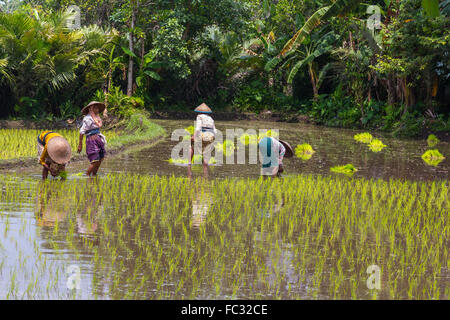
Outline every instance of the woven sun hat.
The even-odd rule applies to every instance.
[[[69,162],[71,158],[71,148],[68,142],[65,138],[58,136],[50,139],[47,143],[47,151],[50,158],[55,162],[59,164],[65,164]]]
[[[293,157],[294,153],[292,148],[289,143],[285,142],[287,141],[280,140],[279,141],[285,148],[286,149],[284,157],[288,158]]]
[[[106,107],[104,103],[96,101],[92,101],[81,110],[82,114],[84,115],[88,114],[89,110],[90,107],[94,105],[98,105],[99,107],[99,113],[102,113],[105,109]]]
[[[197,107],[194,111],[200,113],[204,113],[208,114],[212,113],[212,110],[204,103],[203,103]]]

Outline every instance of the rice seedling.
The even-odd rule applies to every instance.
[[[224,139],[223,143],[216,143],[215,146],[216,151],[221,152],[223,152],[223,155],[228,156],[233,155],[236,148],[235,143],[231,140],[227,140],[229,139],[225,140]]]
[[[359,171],[351,164],[345,164],[347,165],[339,166],[335,166],[330,168],[330,171],[338,173],[340,173],[348,175],[352,175],[357,171]]]
[[[312,146],[306,143],[299,145],[295,148],[295,153],[297,157],[305,161],[310,159],[315,152],[315,150],[313,150]]]
[[[440,141],[434,134],[430,134],[427,139],[428,148],[429,147],[433,147],[437,145]]]
[[[258,141],[264,138],[265,137],[272,137],[277,138],[279,137],[279,133],[276,131],[269,129],[269,130],[261,132],[258,136]]]
[[[436,149],[430,149],[432,150],[428,150],[421,156],[422,158],[425,162],[426,163],[431,166],[436,166],[446,158]]]
[[[62,171],[59,173],[59,177],[61,177],[63,179],[67,179],[67,171]]]
[[[258,142],[258,137],[256,134],[252,134],[244,133],[239,137],[239,141],[240,141],[242,145],[246,146],[251,145],[256,145]]]
[[[185,128],[184,128],[187,133],[189,133],[190,136],[194,135],[195,127],[194,129],[194,125],[193,127],[192,125],[187,127]]]
[[[370,150],[374,152],[379,152],[384,148],[387,146],[383,144],[381,140],[377,139],[373,139],[368,145]]]
[[[367,144],[371,143],[372,139],[373,141],[373,137],[370,133],[366,132],[364,133],[362,133],[354,135],[354,139],[359,142]]]

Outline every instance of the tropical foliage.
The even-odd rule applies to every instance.
[[[449,67],[448,34],[450,1],[403,0],[399,1],[375,1],[379,16],[366,3],[356,0],[284,0],[280,1],[258,0],[188,1],[154,1],[150,4],[134,0],[95,1],[12,0],[3,2],[0,12],[0,96],[3,103],[0,116],[20,118],[75,115],[84,104],[94,98],[102,98],[114,108],[109,95],[119,96],[119,91],[130,98],[125,109],[131,108],[190,110],[201,102],[206,102],[216,110],[236,112],[259,112],[270,110],[286,114],[307,116],[314,123],[335,126],[387,130],[399,135],[419,135],[426,131],[448,131],[450,127],[448,106],[450,73]],[[69,29],[67,22],[74,20],[74,12],[66,9],[75,3],[81,10],[81,29]],[[121,109],[118,114],[123,116],[128,113]]]

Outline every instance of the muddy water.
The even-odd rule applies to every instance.
[[[388,179],[395,178],[419,181],[423,180],[448,179],[450,175],[450,142],[440,142],[436,147],[447,158],[436,167],[429,166],[422,160],[421,156],[428,148],[426,140],[402,140],[376,135],[387,147],[378,153],[373,152],[365,145],[354,140],[352,136],[363,131],[328,128],[302,124],[263,122],[234,121],[236,122],[217,122],[216,127],[223,132],[225,137],[226,129],[255,129],[257,133],[261,129],[279,129],[280,138],[288,142],[294,149],[298,144],[309,143],[316,152],[310,160],[304,161],[299,158],[295,157],[284,160],[285,174],[298,174],[307,173],[330,175],[330,167],[352,163],[359,171],[353,176],[358,177]],[[169,136],[156,145],[133,153],[125,153],[106,159],[102,165],[101,173],[127,171],[145,174],[180,175],[187,175],[187,167],[168,163],[172,149],[180,141],[171,141],[170,135],[174,130],[193,125],[191,121],[156,121],[166,128]],[[247,147],[246,152],[246,164],[227,164],[224,157],[223,165],[210,167],[209,177],[213,178],[236,177],[257,177],[260,173],[260,164],[249,164]],[[76,163],[71,166],[70,170],[74,172],[84,171],[87,163]],[[193,176],[204,174],[201,166],[193,166]]]
[[[112,248],[103,245],[100,237],[104,231],[101,226],[102,217],[106,217],[114,212],[114,203],[101,203],[101,195],[94,192],[83,210],[77,211],[71,206],[70,194],[55,197],[50,195],[44,203],[39,193],[40,167],[30,169],[15,171],[19,178],[14,184],[21,184],[20,193],[15,195],[12,201],[1,203],[0,236],[0,298],[18,299],[51,298],[60,299],[73,298],[94,299],[153,298],[187,298],[182,291],[177,293],[178,282],[145,282],[145,293],[138,282],[128,281],[136,271],[138,280],[150,276],[150,271],[145,269],[135,271],[135,254],[141,251],[133,240],[119,246],[116,262],[109,259]],[[355,177],[382,179],[396,178],[421,181],[434,180],[448,180],[450,171],[450,144],[442,142],[435,147],[447,158],[436,167],[426,165],[420,156],[427,148],[427,141],[400,140],[378,136],[387,146],[381,153],[373,153],[364,145],[353,141],[353,135],[362,131],[332,129],[305,125],[256,122],[217,122],[216,127],[224,132],[226,128],[280,129],[280,139],[288,141],[295,149],[296,144],[310,143],[316,152],[309,161],[293,158],[284,160],[285,174],[290,175],[307,173],[333,175],[329,170],[331,166],[352,163],[359,169]],[[179,142],[170,140],[170,134],[173,130],[186,127],[194,123],[185,121],[157,121],[168,129],[169,137],[149,148],[144,148],[136,152],[127,152],[106,159],[102,165],[100,179],[109,173],[132,172],[149,175],[168,175],[187,176],[187,167],[168,164],[172,148]],[[273,264],[281,265],[285,271],[280,297],[270,291],[261,291],[261,295],[257,295],[258,288],[246,288],[236,294],[226,288],[216,295],[214,286],[198,292],[197,299],[262,298],[292,298],[287,292],[288,285],[299,283],[299,275],[293,268],[295,247],[291,243],[282,241],[274,243],[266,242],[257,230],[251,230],[248,241],[257,242],[255,253],[269,270]],[[296,290],[296,298],[312,299],[353,298],[347,293],[334,297],[315,289],[312,278],[317,248],[311,248],[306,257],[309,267]],[[198,198],[186,200],[192,221],[192,227],[189,231],[190,236],[195,240],[212,204],[212,199],[205,194]],[[208,173],[210,178],[244,177],[258,177],[260,172],[257,164],[226,164],[219,166],[211,166]],[[69,184],[87,178],[69,175],[84,171],[88,163],[80,162],[68,166]],[[444,267],[437,286],[447,286],[450,280],[448,270]],[[261,214],[262,218],[271,216],[280,210],[276,203],[273,209]],[[370,294],[363,288],[358,291],[357,298],[371,298]],[[161,245],[170,251],[170,244],[162,234],[160,239]],[[200,166],[194,166],[193,177],[204,175]],[[277,275],[268,276],[268,284],[277,286]],[[281,255],[274,255],[271,250],[276,247],[281,247]],[[212,232],[207,239],[218,244],[218,240]],[[99,259],[108,267],[99,271]],[[80,284],[80,290],[70,290],[76,283]],[[254,275],[249,271],[244,276],[250,280]],[[231,272],[234,267],[231,262],[225,268]],[[3,185],[1,192],[8,192],[8,185]],[[168,292],[169,296],[159,295],[159,292]],[[408,294],[404,293],[397,298],[406,298]],[[77,282],[78,271],[81,279]],[[59,182],[54,182],[57,190]],[[215,267],[211,261],[211,271]],[[390,298],[388,294],[380,298]]]

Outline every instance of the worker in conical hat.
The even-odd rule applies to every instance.
[[[61,174],[65,169],[66,164],[70,161],[71,157],[71,149],[70,145],[66,139],[59,134],[55,132],[47,130],[43,132],[38,136],[37,141],[38,161],[43,167],[42,178],[45,180],[47,177],[49,172],[55,177]]]
[[[195,112],[199,114],[196,119],[195,126],[194,134],[191,138],[191,142],[190,163],[192,163],[194,152],[203,156],[203,168],[204,174],[207,174],[207,170],[209,159],[211,155],[213,145],[215,138],[216,132],[214,121],[210,114],[212,114],[212,110],[204,103],[195,108]],[[201,141],[201,150],[194,150],[195,145],[195,141]]]

